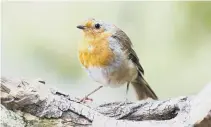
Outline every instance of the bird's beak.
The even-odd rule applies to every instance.
[[[77,26],[78,29],[83,29],[81,30],[85,29],[85,26],[81,25],[80,25]]]

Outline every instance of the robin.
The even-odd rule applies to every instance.
[[[158,98],[143,77],[144,71],[139,61],[139,59],[135,51],[133,50],[131,41],[125,32],[124,32],[113,24],[109,24],[99,20],[92,19],[88,19],[82,24],[77,26],[77,28],[83,30],[83,38],[79,46],[78,52],[79,56],[79,60],[83,67],[87,72],[90,77],[95,81],[101,84],[99,87],[87,95],[86,95],[84,99],[100,89],[104,86],[117,87],[127,83],[127,87],[126,94],[129,88],[129,84],[132,84],[135,90],[138,100],[148,99],[146,98],[158,99]]]

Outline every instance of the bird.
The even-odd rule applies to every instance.
[[[107,23],[101,20],[97,20],[93,18],[88,18],[76,27],[81,30],[83,34],[78,46],[78,57],[81,64],[84,69],[92,79],[100,84],[99,87],[94,90],[85,96],[81,101],[82,101],[86,98],[94,93],[103,87],[108,86],[112,88],[118,87],[127,84],[126,94],[128,92],[130,83],[134,87],[137,99],[142,100],[150,98],[155,100],[159,99],[155,93],[152,89],[148,84],[144,78],[144,70],[140,63],[137,55],[133,48],[133,45],[130,39],[125,32],[124,32],[119,28],[115,25],[110,23]]]

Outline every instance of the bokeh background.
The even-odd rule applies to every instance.
[[[2,76],[21,77],[33,79],[40,78],[44,79],[50,87],[61,89],[60,90],[78,97],[82,97],[87,93],[91,91],[99,85],[91,80],[80,66],[77,56],[77,45],[82,35],[80,30],[76,29],[76,26],[86,19],[92,17],[112,23],[119,27],[128,34],[134,45],[134,48],[140,59],[141,63],[145,70],[145,77],[158,96],[162,99],[179,96],[183,96],[197,93],[207,83],[211,81],[211,2],[62,2],[3,2],[2,9],[2,72]],[[97,104],[106,101],[124,100],[125,96],[126,85],[121,87],[113,89],[111,88],[104,88],[91,96]],[[135,100],[132,86],[127,97],[132,100]]]

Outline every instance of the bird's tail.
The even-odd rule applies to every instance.
[[[149,98],[153,98],[151,99],[157,100],[158,98],[154,92],[150,87],[148,84],[140,74],[135,80],[130,83],[133,85],[133,86],[135,90],[138,100],[143,100]]]

